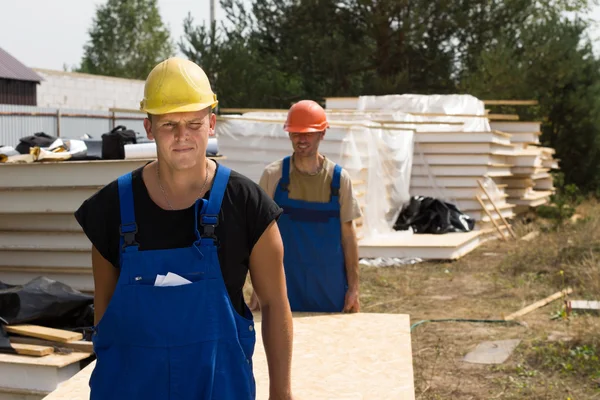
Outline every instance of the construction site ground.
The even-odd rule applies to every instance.
[[[534,240],[490,241],[456,262],[428,262],[387,268],[361,267],[361,304],[363,312],[402,313],[410,315],[412,325],[422,320],[457,318],[461,319],[497,320],[568,287],[574,288],[568,299],[600,300],[600,203],[588,201],[578,208],[576,216],[559,229],[552,229],[553,222],[534,218],[525,223],[515,223],[515,231],[521,237],[532,231],[541,232]],[[506,325],[490,323],[454,322],[427,322],[415,327],[412,333],[416,399],[554,399],[600,399],[600,315],[566,315],[562,298],[517,319],[525,325]],[[521,342],[507,361],[499,365],[470,364],[461,360],[481,342],[521,338]]]

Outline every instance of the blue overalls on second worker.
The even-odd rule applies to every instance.
[[[341,312],[344,307],[345,297],[348,287],[342,243],[339,195],[342,167],[335,165],[331,186],[331,193],[329,202],[324,203],[299,200],[289,198],[290,168],[290,156],[283,158],[282,169],[282,176],[275,190],[274,200],[284,211],[278,222],[284,245],[284,263],[288,295],[292,311],[329,312]]]

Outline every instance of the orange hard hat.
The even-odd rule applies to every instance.
[[[288,132],[300,133],[317,132],[323,131],[329,127],[324,109],[317,103],[311,100],[302,100],[293,105],[288,112],[286,121],[284,125],[284,130]]]

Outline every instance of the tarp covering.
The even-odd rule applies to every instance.
[[[4,324],[33,324],[64,329],[72,329],[89,327],[93,325],[93,296],[81,293],[62,283],[40,276],[24,285],[10,285],[0,282],[0,321]]]
[[[395,229],[403,231],[412,228],[416,233],[423,234],[441,234],[453,232],[468,232],[473,230],[476,220],[461,212],[455,205],[430,197],[414,196],[406,207],[401,212],[394,226]]]

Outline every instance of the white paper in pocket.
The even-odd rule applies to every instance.
[[[170,272],[166,275],[157,275],[154,286],[164,286],[162,287],[171,286],[178,286],[192,283],[192,282],[176,274]]]

